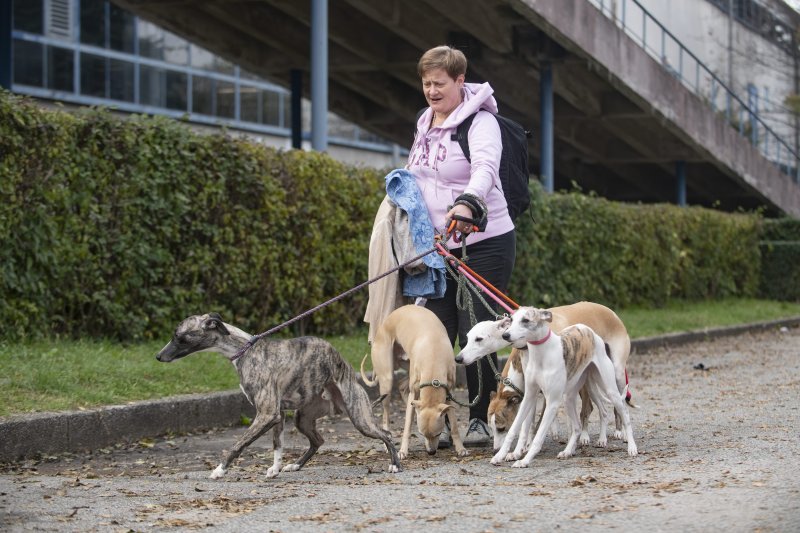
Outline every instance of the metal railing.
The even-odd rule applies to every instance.
[[[757,147],[764,157],[773,163],[785,174],[790,175],[795,183],[800,183],[800,156],[795,149],[771,128],[759,115],[756,107],[757,95],[749,93],[746,102],[667,29],[637,0],[587,0],[609,18],[687,88],[708,104],[713,111],[723,116],[728,123]]]

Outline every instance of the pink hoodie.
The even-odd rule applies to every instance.
[[[479,84],[465,83],[463,91],[463,101],[447,118],[443,125],[431,128],[432,111],[429,107],[419,119],[414,143],[410,151],[406,169],[412,172],[426,204],[431,221],[438,231],[444,229],[446,213],[457,197],[463,193],[471,193],[483,199],[487,205],[489,215],[486,231],[468,235],[467,244],[475,243],[487,238],[505,234],[515,228],[509,216],[498,173],[502,145],[499,127],[495,118],[489,115],[497,113],[497,104],[493,96],[493,90],[488,83]],[[488,111],[477,114],[468,132],[471,162],[467,160],[457,141],[450,138],[462,121],[478,110]],[[455,246],[452,238],[447,245]]]

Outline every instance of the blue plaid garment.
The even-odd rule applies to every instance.
[[[432,247],[434,243],[435,230],[430,218],[425,204],[412,173],[404,169],[395,169],[385,176],[386,191],[390,199],[394,204],[407,213],[411,237],[417,253],[422,253]],[[403,295],[410,297],[435,298],[442,298],[446,290],[445,267],[443,258],[434,252],[423,257],[423,263],[428,267],[425,271],[418,274],[404,276],[403,287]]]

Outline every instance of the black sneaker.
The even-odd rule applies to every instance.
[[[468,429],[463,441],[465,447],[477,447],[492,446],[492,438],[491,431],[485,422],[477,418],[472,418],[470,422]]]

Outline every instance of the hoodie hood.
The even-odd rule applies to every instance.
[[[497,102],[493,96],[494,91],[488,82],[480,84],[474,83],[465,83],[462,90],[463,101],[452,112],[441,126],[443,128],[453,128],[462,122],[471,115],[482,109],[496,115],[498,112]],[[430,125],[433,111],[428,107],[425,112],[421,115],[417,125],[418,131],[427,131]]]

